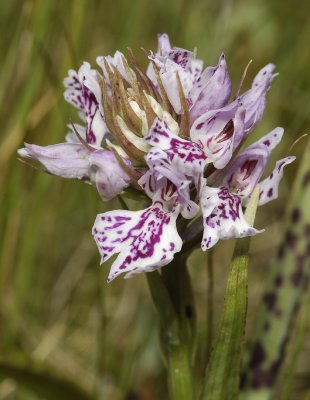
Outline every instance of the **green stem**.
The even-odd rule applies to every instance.
[[[160,319],[161,346],[163,354],[165,358],[168,371],[168,383],[170,400],[190,400],[194,398],[193,386],[191,368],[191,359],[193,346],[194,324],[192,321],[194,317],[192,302],[192,295],[190,289],[189,279],[184,262],[179,265],[174,262],[165,269],[164,277],[156,271],[146,275],[152,297]],[[177,274],[174,270],[178,268]],[[173,274],[174,279],[171,279]]]
[[[206,336],[206,362],[208,361],[211,351],[213,336],[213,249],[210,249],[207,254],[208,258],[207,267],[207,304],[206,306],[207,312],[206,321],[207,319]]]
[[[170,346],[169,350],[166,354],[167,359],[168,377],[168,383],[170,398],[172,400],[192,400],[194,397],[193,393],[192,380],[192,376],[189,359],[187,347],[179,343],[173,345],[175,346]]]

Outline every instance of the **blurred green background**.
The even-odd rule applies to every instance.
[[[280,74],[274,81],[268,96],[265,117],[250,140],[278,126],[285,127],[285,137],[274,153],[270,171],[275,160],[285,156],[296,139],[309,131],[310,113],[310,50],[309,2],[286,0],[155,1],[137,0],[102,1],[96,0],[64,1],[2,0],[0,11],[0,50],[1,54],[0,77],[0,264],[0,377],[0,399],[79,399],[69,384],[67,396],[53,393],[59,379],[66,388],[65,379],[80,387],[87,393],[97,393],[101,399],[167,399],[167,391],[164,368],[160,356],[157,333],[157,318],[148,293],[145,276],[141,275],[127,281],[120,278],[106,285],[109,263],[99,268],[99,255],[91,235],[91,228],[97,213],[120,206],[116,200],[103,204],[94,188],[80,182],[65,180],[36,172],[18,161],[16,151],[25,141],[45,145],[63,141],[69,120],[77,121],[75,110],[64,101],[62,82],[69,68],[77,69],[85,59],[95,65],[96,56],[114,53],[118,49],[126,53],[126,46],[133,47],[146,67],[140,47],[155,49],[157,45],[157,32],[168,32],[174,45],[191,49],[197,46],[199,58],[203,58],[207,65],[215,65],[221,52],[226,52],[229,69],[235,91],[248,60],[253,59],[243,88],[248,87],[255,73],[268,62],[275,63]],[[283,212],[299,161],[287,168],[278,200],[259,209],[257,227],[266,227],[266,233],[253,239],[251,248],[252,258],[250,273],[247,336],[251,335],[255,314],[270,266],[270,261],[280,237]],[[198,312],[198,344],[201,355],[205,351],[206,313],[208,294],[207,255],[197,250],[190,259],[190,273],[193,280]],[[225,290],[227,269],[233,246],[233,242],[223,242],[216,246],[214,253],[214,281],[215,293],[214,325],[216,329]],[[310,385],[310,333],[298,361],[293,387],[295,399],[301,399]],[[11,375],[19,381],[4,378],[1,371],[2,358],[19,367]],[[300,156],[306,141],[300,140],[289,154]],[[201,374],[203,357],[198,355],[197,377]],[[36,387],[37,394],[30,390],[32,384]],[[38,376],[42,378],[38,386]]]

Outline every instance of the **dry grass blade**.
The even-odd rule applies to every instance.
[[[184,138],[188,138],[189,136],[189,112],[187,104],[186,99],[182,85],[178,72],[176,74],[180,99],[182,111],[181,118],[179,134],[180,137]]]
[[[169,100],[168,96],[161,79],[160,74],[158,67],[154,61],[152,59],[152,63],[156,77],[160,90],[162,101],[162,105],[165,111],[170,112],[168,113],[173,113],[173,108]]]
[[[135,68],[135,69],[144,85],[144,89],[151,95],[156,99],[158,99],[158,93],[153,83],[150,79],[144,72],[139,65],[133,52],[131,48],[127,46],[129,56]]]

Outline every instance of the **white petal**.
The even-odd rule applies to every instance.
[[[152,271],[170,263],[173,258],[175,253],[180,251],[182,246],[182,241],[177,231],[176,226],[177,211],[168,212],[162,202],[157,201],[150,207],[141,211],[113,211],[98,215],[93,228],[93,234],[103,261],[104,262],[114,254],[120,253],[111,268],[108,281],[112,280],[120,274],[126,272],[126,278],[139,273]]]
[[[290,156],[280,160],[276,162],[276,166],[270,175],[260,183],[259,205],[262,205],[278,197],[278,190],[279,184],[283,176],[283,170],[285,166],[293,162],[297,157]]]
[[[134,146],[141,150],[147,153],[150,147],[144,139],[139,137],[129,129],[123,119],[119,116],[116,117],[116,118],[120,128],[121,129],[123,133],[130,142],[134,144]]]
[[[156,114],[158,118],[167,123],[169,129],[173,134],[178,135],[179,131],[179,126],[177,122],[172,118],[171,114],[164,110],[158,102],[151,96],[147,94],[146,95],[146,96],[153,110]]]
[[[201,192],[201,207],[203,215],[204,232],[201,246],[203,251],[212,247],[221,239],[228,239],[248,236],[252,236],[260,232],[248,224],[243,214],[241,203],[241,198],[230,193],[226,187],[216,188],[208,188],[204,182]]]

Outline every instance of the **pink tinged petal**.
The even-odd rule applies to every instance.
[[[244,199],[250,196],[256,185],[259,181],[266,167],[270,154],[269,150],[263,145],[255,147],[250,147],[240,154],[234,160],[229,166],[222,180],[223,184],[229,187],[230,191],[236,194],[240,197]]]
[[[113,152],[104,150],[98,150],[89,154],[89,176],[91,181],[96,187],[103,200],[110,200],[122,192],[130,183],[130,177],[120,166]],[[132,166],[130,161],[124,159],[124,162],[130,167]]]
[[[243,214],[240,197],[232,194],[226,187],[214,188],[210,188],[204,185],[201,192],[201,207],[203,215],[204,232],[201,246],[203,251],[209,249],[217,243],[219,239],[228,239],[248,236],[252,236],[260,232],[248,224]]]
[[[60,176],[66,178],[75,178],[82,179],[88,177],[88,159],[90,152],[81,144],[64,143],[47,146],[39,146],[25,143],[25,148],[19,150],[18,153],[23,157],[30,158],[38,161],[45,167],[47,171],[54,175]]]
[[[244,110],[241,108],[238,109],[238,103],[234,102],[222,109],[207,112],[195,121],[190,131],[190,136],[193,142],[200,143],[202,147],[209,163],[213,163],[216,168],[221,169],[225,167],[231,158],[233,150],[235,149],[235,135],[238,139],[243,136],[244,124]]]
[[[216,67],[208,67],[202,74],[195,83],[189,95],[189,104],[191,108],[190,113],[191,121],[195,121],[200,116],[210,110],[221,108],[225,106],[231,94],[231,83],[224,54],[222,54]]]
[[[270,152],[280,143],[283,135],[283,128],[278,127],[273,130],[256,142],[251,145],[235,159],[226,172],[226,174],[223,179],[224,183],[229,186],[232,192],[236,193],[244,199],[248,198],[263,174],[270,156]]]
[[[166,33],[162,34],[158,34],[158,42],[157,55],[167,56],[171,50],[171,46],[168,34],[164,34]]]
[[[241,103],[244,107],[246,109],[245,126],[247,132],[253,129],[257,123],[261,120],[264,112],[266,100],[266,94],[270,87],[272,81],[276,74],[272,74],[273,70],[275,69],[275,65],[269,64],[262,68],[256,76],[253,82],[251,89],[246,92],[241,96],[239,98]]]
[[[145,139],[150,145],[154,146],[149,152],[146,158],[147,162],[151,164],[160,164],[161,160],[168,160],[173,167],[186,176],[194,177],[197,175],[202,173],[206,164],[206,157],[203,150],[199,144],[183,139],[171,133],[167,123],[157,118],[154,122],[150,130],[149,134]]]
[[[284,129],[280,127],[277,127],[269,133],[261,138],[261,139],[257,141],[247,148],[250,149],[258,147],[264,147],[270,151],[272,151],[280,142],[282,138],[284,131]]]
[[[240,145],[245,135],[245,115],[246,111],[243,107],[239,107],[237,111],[233,120],[234,124],[234,132],[233,147],[233,151]]]
[[[175,253],[180,251],[182,246],[182,241],[176,229],[176,219],[178,215],[178,210],[167,211],[162,202],[156,201],[147,209],[140,211],[113,211],[98,215],[93,228],[93,234],[102,258],[100,262],[104,262],[114,254],[120,253],[112,265],[108,279],[109,282],[122,273],[126,273],[126,278],[142,272],[149,272],[159,268],[171,262]]]
[[[279,184],[283,176],[283,170],[285,166],[293,162],[297,157],[290,156],[280,160],[276,162],[276,166],[270,175],[260,183],[259,205],[265,204],[272,200],[276,199],[278,196],[278,190]]]

